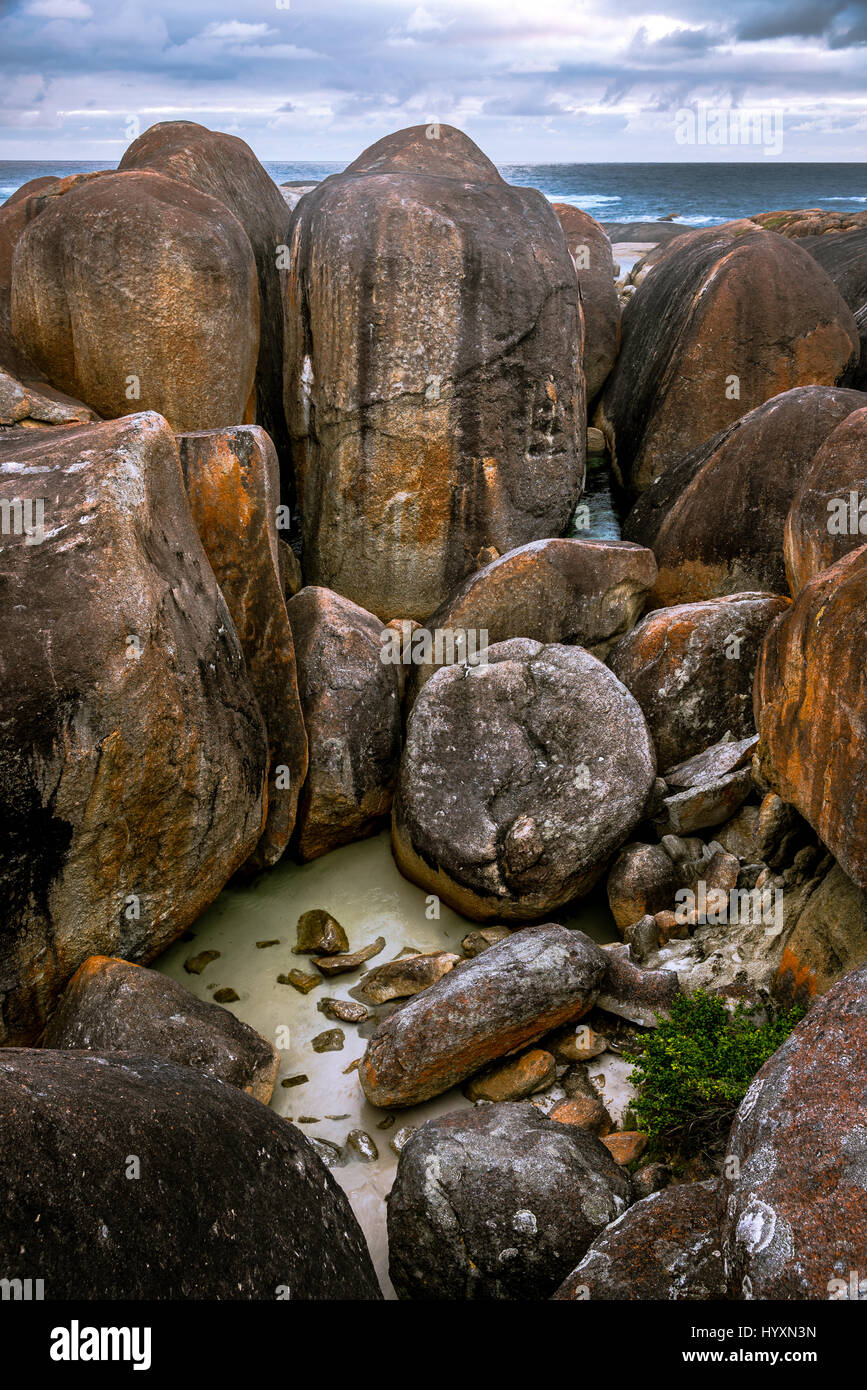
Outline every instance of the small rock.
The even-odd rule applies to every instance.
[[[659,944],[659,931],[656,920],[660,917],[675,917],[672,912],[656,914],[656,917],[647,914],[627,928],[624,933],[624,941],[629,946],[631,955],[634,960],[641,962],[652,952],[656,950]]]
[[[718,825],[730,818],[750,793],[753,786],[750,768],[742,768],[714,781],[675,794],[665,799],[666,820],[663,828],[681,834]]]
[[[280,939],[270,939],[268,940],[256,941],[256,949],[264,949],[280,944]]]
[[[621,1131],[616,1133],[605,1136],[602,1141],[618,1164],[624,1167],[642,1155],[647,1145],[647,1135],[639,1131]]]
[[[671,1170],[666,1164],[659,1162],[648,1162],[632,1174],[632,1181],[633,1189],[638,1200],[642,1199],[669,1186],[671,1179]]]
[[[297,941],[292,953],[330,956],[349,951],[349,943],[344,928],[324,909],[313,909],[302,914],[297,923]]]
[[[447,951],[429,954],[417,954],[383,964],[363,976],[355,993],[371,1004],[381,1004],[392,999],[414,996],[437,981],[460,961],[461,957]]]
[[[605,454],[606,449],[605,437],[601,429],[593,427],[588,427],[587,432],[587,451],[588,455],[600,456]]]
[[[289,1088],[308,1083],[310,1078],[305,1074],[298,1074],[294,1076],[285,1078],[281,1082],[282,1087]]]
[[[377,1147],[371,1136],[363,1130],[355,1129],[349,1133],[346,1140],[347,1146],[362,1162],[368,1163],[375,1162],[379,1156]]]
[[[705,878],[708,889],[719,889],[727,894],[737,886],[740,869],[739,859],[735,856],[722,849],[718,849],[712,856],[708,864],[705,874]]]
[[[675,867],[670,856],[662,846],[636,843],[625,846],[617,857],[608,876],[607,891],[609,905],[616,924],[622,933],[630,926],[646,915],[670,906],[678,885]]]
[[[556,1065],[552,1053],[539,1049],[535,1049],[473,1078],[464,1088],[465,1097],[473,1101],[509,1101],[522,1100],[544,1089],[554,1081],[556,1074]]]
[[[557,1032],[545,1040],[548,1047],[558,1062],[574,1063],[589,1060],[606,1051],[608,1047],[608,1041],[586,1024],[580,1023]]]
[[[378,937],[374,942],[351,954],[337,954],[332,956],[319,958],[315,961],[317,968],[328,978],[353,971],[360,967],[364,962],[381,952],[385,947],[385,937]]]
[[[396,1130],[389,1142],[389,1146],[398,1156],[407,1142],[415,1130],[415,1126],[403,1126]]]
[[[575,1125],[593,1132],[601,1136],[609,1134],[611,1129],[611,1121],[601,1101],[597,1098],[579,1096],[561,1101],[549,1113],[549,1118],[559,1123]]]
[[[679,789],[689,789],[715,781],[751,763],[753,754],[758,744],[758,736],[754,735],[735,741],[730,735],[713,746],[668,770],[665,775],[665,781],[671,787]]]
[[[315,1052],[320,1053],[342,1051],[344,1045],[345,1035],[342,1029],[337,1028],[329,1030],[325,1030],[312,1039],[311,1046]]]
[[[472,958],[496,943],[507,938],[511,933],[511,929],[504,926],[489,926],[470,933],[461,941],[461,948],[465,957]]]
[[[340,1022],[353,1023],[360,1023],[369,1017],[369,1011],[364,1005],[348,1001],[329,998],[323,998],[317,1002],[317,1009],[327,1016]]]
[[[238,1001],[240,997],[236,991],[231,987],[226,987],[217,990],[213,996],[214,1001],[219,1004],[224,1005]]]
[[[303,994],[307,994],[314,988],[321,983],[321,978],[315,975],[306,973],[294,968],[286,974],[277,975],[277,983],[290,985]]]
[[[207,950],[195,955],[188,957],[184,964],[185,971],[192,974],[200,975],[207,966],[215,960],[220,957],[221,952],[213,950]]]
[[[329,1168],[341,1166],[345,1161],[339,1147],[330,1141],[307,1135],[307,1141],[322,1160]]]
[[[666,1015],[679,990],[679,983],[675,972],[650,969],[642,970],[630,962],[628,946],[620,944],[605,948],[608,964],[607,977],[596,1000],[596,1007],[644,1027],[656,1027],[658,1014]]]
[[[670,939],[686,939],[689,935],[689,929],[685,922],[681,922],[674,911],[664,911],[656,914],[654,921],[656,932],[656,939],[659,946],[664,946]]]

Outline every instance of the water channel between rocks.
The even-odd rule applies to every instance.
[[[362,1056],[374,1022],[340,1025],[318,1010],[317,1003],[326,998],[349,1000],[364,971],[396,957],[408,948],[424,952],[447,950],[461,955],[460,940],[477,926],[441,904],[439,921],[426,917],[426,893],[403,878],[393,862],[387,830],[372,838],[349,845],[305,865],[285,861],[247,886],[227,888],[187,934],[155,962],[155,967],[206,1001],[218,990],[232,988],[240,997],[226,1007],[281,1049],[281,1065],[271,1106],[279,1115],[292,1119],[309,1138],[325,1141],[341,1152],[331,1172],[347,1194],[366,1237],[386,1295],[394,1298],[387,1272],[385,1198],[393,1182],[398,1157],[388,1142],[400,1128],[469,1104],[457,1088],[423,1105],[387,1113],[367,1104],[356,1071],[345,1069]],[[276,978],[294,969],[316,974],[311,957],[293,955],[298,917],[312,908],[325,908],[343,925],[353,951],[382,936],[386,947],[360,970],[323,982],[306,995]],[[618,938],[603,895],[597,892],[570,914],[556,919],[581,929],[601,944]],[[321,1032],[341,1028],[345,1039],[341,1051],[314,1052],[312,1042]],[[365,1161],[346,1140],[357,1129],[372,1138],[379,1157]],[[221,953],[197,975],[184,970],[184,961],[207,950]],[[284,1087],[284,1080],[306,1075],[307,1081]],[[382,1018],[393,1004],[371,1012]]]

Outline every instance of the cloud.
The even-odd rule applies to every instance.
[[[443,0],[292,0],[289,8],[268,0],[106,0],[0,0],[0,51],[4,70],[0,100],[0,159],[26,150],[21,132],[30,127],[57,158],[117,158],[127,121],[184,117],[239,131],[262,158],[347,160],[388,131],[435,118],[464,126],[497,159],[677,158],[670,141],[653,146],[667,112],[691,103],[781,106],[801,133],[787,145],[787,157],[841,157],[828,123],[856,122],[867,112],[863,84],[863,46],[867,41],[867,0],[712,0]]]
[[[81,20],[86,20],[93,17],[93,11],[90,5],[83,0],[32,0],[27,9],[28,13],[39,18]]]

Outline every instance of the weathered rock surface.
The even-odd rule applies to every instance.
[[[867,962],[867,895],[851,881],[838,865],[834,864],[809,898],[787,934],[775,984],[775,994],[785,1002],[808,1004],[815,995],[823,995],[839,978]]]
[[[758,655],[769,624],[790,605],[786,598],[765,593],[745,593],[653,611],[615,646],[609,657],[609,666],[638,701],[648,722],[661,771],[701,752],[730,732],[737,741],[755,733],[752,706],[752,683]]]
[[[641,495],[624,524],[624,536],[652,549],[660,569],[648,601],[653,608],[745,591],[789,592],[783,554],[783,536],[790,507],[811,466],[813,456],[851,412],[863,412],[867,397],[861,392],[826,386],[805,386],[775,396],[674,463]]]
[[[225,427],[247,421],[259,346],[259,313],[255,261],[246,232],[224,203],[154,171],[114,172],[76,183],[60,196],[49,196],[18,239],[13,261],[11,326],[18,344],[55,387],[89,405],[103,417],[121,417],[134,408],[159,411],[177,431]]]
[[[585,418],[581,315],[576,273],[555,213],[538,190],[508,186],[469,137],[445,124],[429,139],[423,126],[397,132],[372,146],[344,171],[305,195],[292,216],[287,292],[286,412],[295,452],[307,582],[332,588],[382,617],[427,618],[470,570],[480,548],[493,544],[502,554],[537,538],[561,535],[580,495],[584,472]]]
[[[275,518],[279,495],[278,463],[274,447],[266,432],[257,426],[240,426],[224,430],[189,433],[178,436],[180,456],[193,519],[241,641],[248,675],[265,721],[269,745],[268,813],[264,834],[254,853],[251,868],[274,864],[285,850],[295,823],[299,794],[308,769],[307,740],[298,690],[293,639],[280,579]]]
[[[818,449],[792,501],[785,525],[784,550],[787,577],[792,594],[797,595],[807,582],[846,554],[867,543],[867,397],[863,405],[844,418]]]
[[[47,1025],[40,1045],[52,1049],[85,1049],[96,1053],[123,1052],[153,1057],[183,1065],[248,1092],[267,1105],[272,1095],[281,1058],[273,1045],[226,1009],[198,998],[168,977],[120,959],[91,955],[72,977]]]
[[[726,1289],[721,1248],[718,1184],[714,1179],[701,1182],[680,1184],[654,1193],[633,1205],[598,1236],[579,1265],[555,1293],[555,1300],[631,1301],[645,1299],[664,1301],[697,1301],[726,1299]]]
[[[29,428],[90,423],[97,419],[95,413],[87,406],[56,390],[46,383],[32,378],[20,380],[0,367],[0,426]]]
[[[470,575],[428,621],[425,628],[434,637],[437,632],[486,633],[489,646],[519,636],[545,643],[560,642],[580,645],[602,660],[614,642],[634,626],[657,573],[651,551],[614,540],[547,539],[529,544],[500,557]],[[409,687],[411,700],[436,669],[462,658],[443,653],[449,659],[414,662]]]
[[[859,365],[853,377],[853,385],[863,391],[867,385],[867,219],[863,219],[859,227],[843,233],[806,239],[801,243],[828,275],[855,316],[860,338],[861,349]]]
[[[831,281],[807,252],[785,238],[742,221],[688,235],[671,246],[627,304],[623,317],[621,352],[603,394],[596,423],[605,430],[616,472],[633,498],[686,453],[768,399],[794,387],[814,384],[833,386],[855,367],[860,349],[856,321]]]
[[[847,555],[808,583],[801,591],[790,610],[769,630],[756,671],[755,698],[756,722],[760,738],[758,758],[763,779],[786,802],[797,808],[856,884],[867,890],[867,797],[865,793],[864,759],[867,746],[867,671],[862,657],[867,619],[867,545]]]
[[[0,1166],[7,1203],[0,1229],[0,1262],[7,1278],[44,1278],[46,1300],[377,1299],[381,1297],[365,1241],[346,1198],[301,1132],[249,1096],[187,1067],[150,1057],[68,1051],[0,1049]]]
[[[737,1175],[724,1178],[724,1258],[731,1295],[738,1298],[799,1300],[841,1297],[834,1280],[847,1289],[851,1270],[862,1270],[867,1234],[867,967],[863,967],[842,979],[821,999],[756,1076],[738,1110],[728,1144],[728,1155],[738,1160]]]
[[[129,146],[117,167],[121,170],[155,170],[223,203],[246,231],[255,258],[260,306],[260,331],[256,380],[256,420],[273,440],[281,461],[281,492],[288,500],[292,494],[292,479],[282,395],[283,382],[284,318],[281,261],[285,262],[290,213],[279,190],[247,144],[236,136],[210,130],[192,121],[166,121],[151,126]]]
[[[388,1200],[389,1272],[399,1297],[409,1299],[536,1299],[549,1297],[598,1232],[627,1206],[631,1196],[629,1178],[618,1168],[596,1136],[577,1126],[555,1124],[527,1103],[504,1103],[448,1114],[418,1127],[401,1150],[395,1182]]]
[[[518,639],[491,647],[486,666],[453,666],[439,671],[422,689],[410,717],[393,810],[392,843],[399,868],[408,877],[471,918],[528,921],[589,890],[641,816],[654,783],[654,757],[645,721],[634,699],[600,662],[582,649]]]
[[[457,967],[381,1022],[370,1039],[358,1071],[368,1101],[384,1108],[412,1105],[441,1093],[510,1052],[536,1042],[553,1028],[581,1017],[593,1005],[606,973],[607,955],[581,932],[553,925],[524,928]]]
[[[0,1041],[30,1041],[67,980],[90,954],[108,954],[146,962],[176,938],[207,906],[256,845],[262,831],[267,747],[263,720],[245,669],[240,643],[189,513],[176,443],[166,422],[152,412],[117,421],[65,430],[25,431],[26,438],[0,438],[0,495],[6,500],[44,500],[44,535],[40,544],[23,534],[6,537],[0,559],[6,614],[0,645],[0,711],[3,934],[0,949]]]
[[[309,585],[288,601],[287,610],[294,639],[298,686],[309,749],[309,768],[298,808],[296,843],[301,857],[309,860],[375,831],[390,810],[401,749],[401,712],[396,668],[382,662],[381,622],[376,617],[340,595],[319,587]]]
[[[610,242],[603,228],[589,214],[570,204],[554,203],[553,208],[561,224],[578,278],[585,324],[584,367],[588,404],[595,399],[613,367],[620,344],[620,306],[615,286],[614,261]]]
[[[795,210],[780,210],[756,214],[750,220],[757,225],[778,232],[784,236],[797,238],[826,236],[867,227],[867,212],[837,212],[816,208]]]

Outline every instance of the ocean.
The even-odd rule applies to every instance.
[[[833,211],[853,211],[867,209],[867,164],[782,163],[767,157],[763,162],[558,164],[500,165],[500,171],[508,183],[535,186],[551,199],[580,206],[601,222],[649,221],[674,215],[674,220],[698,226],[714,224],[764,211],[817,207]],[[47,175],[60,177],[73,173],[114,167],[111,163],[0,161],[0,203],[31,178]],[[346,167],[340,163],[264,162],[275,182],[320,180]]]

